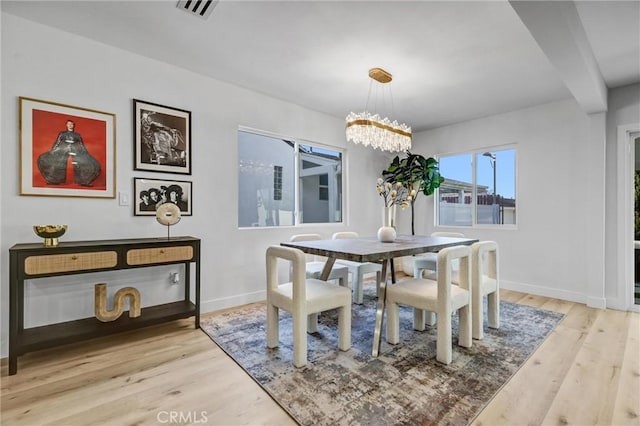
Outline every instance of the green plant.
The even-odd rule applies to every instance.
[[[412,235],[415,235],[414,222],[414,204],[420,193],[426,196],[432,195],[445,179],[440,175],[438,161],[431,157],[427,158],[419,154],[413,154],[409,151],[406,151],[406,157],[402,158],[396,156],[386,170],[383,170],[382,175],[385,182],[399,182],[410,191],[415,189],[416,193],[411,200],[411,229]]]

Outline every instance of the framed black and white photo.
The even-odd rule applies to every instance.
[[[133,98],[134,122],[134,144],[135,170],[139,170],[183,174],[191,174],[191,112],[184,110],[143,101]]]
[[[165,203],[172,203],[176,205],[180,208],[181,216],[192,216],[192,183],[184,181],[138,178],[134,178],[134,195],[136,199],[134,203],[134,216],[155,216],[157,207]]]

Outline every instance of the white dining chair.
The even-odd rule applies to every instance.
[[[422,278],[422,271],[427,270],[432,271],[436,271],[437,253],[426,253],[414,257],[414,274],[413,274],[415,278]],[[462,238],[465,236],[461,233],[455,232],[434,232],[430,235],[433,237],[447,237]]]
[[[483,298],[487,295],[487,321],[490,328],[499,328],[500,305],[499,290],[498,244],[494,241],[482,241],[471,244],[471,282],[473,290],[472,310],[473,314],[473,338],[479,340],[483,338],[484,307]],[[436,318],[434,314],[425,311],[425,325],[435,325]],[[452,282],[457,285],[460,279],[458,271],[454,268],[452,275]],[[428,271],[425,275],[427,279],[436,279],[437,273],[432,271]]]
[[[321,256],[306,254],[306,274],[307,278],[313,278],[320,279],[327,259]],[[349,270],[347,266],[338,264],[336,262],[332,267],[331,271],[327,280],[337,280],[340,286],[348,287],[348,276]],[[322,239],[321,235],[316,233],[309,233],[307,234],[298,234],[294,235],[290,238],[290,242],[310,241]]]
[[[437,253],[425,253],[414,257],[414,272],[413,274],[415,278],[422,278],[424,270],[428,272],[427,278],[436,279],[435,275],[437,267]],[[431,234],[432,237],[445,237],[462,238],[465,236],[461,233],[455,232],[446,232],[438,231]],[[426,325],[432,326],[436,324],[436,317],[435,313],[426,311],[428,312],[424,312],[424,321]],[[453,270],[457,270],[458,265],[455,261],[452,266]]]
[[[352,261],[339,259],[335,262],[347,267],[352,278],[351,281],[351,285],[353,292],[353,302],[357,304],[363,304],[363,283],[365,274],[376,273],[376,294],[378,293],[381,277],[382,265],[378,263],[367,262],[363,263]],[[358,238],[358,233],[350,231],[343,231],[341,232],[337,232],[332,235],[332,239],[353,238]]]
[[[295,367],[304,367],[307,363],[307,319],[309,314],[314,314],[333,309],[338,309],[338,348],[343,351],[350,350],[351,340],[351,293],[348,288],[336,285],[317,279],[306,277],[306,258],[304,253],[298,249],[279,246],[269,246],[266,253],[267,295],[267,347],[272,348],[279,346],[279,308],[291,313],[293,324],[293,363]],[[278,258],[291,263],[292,277],[291,282],[280,284],[278,277]]]
[[[443,249],[437,254],[437,281],[421,278],[415,278],[404,280],[387,288],[386,300],[387,304],[387,316],[386,339],[389,344],[399,344],[399,305],[406,305],[414,308],[414,329],[424,328],[424,311],[434,312],[438,315],[437,332],[437,361],[447,364],[452,362],[452,314],[457,311],[459,315],[458,346],[467,347],[472,347],[472,288],[470,280],[470,263],[471,249],[467,246],[456,246]],[[458,273],[460,280],[458,285],[452,284],[452,263],[454,259],[459,259],[459,269]]]
[[[498,329],[500,325],[499,268],[498,244],[494,241],[483,241],[475,243],[471,246],[472,294],[473,330],[472,335],[474,339],[483,339],[484,334],[483,325],[484,318],[483,309],[483,298],[487,295],[487,323],[490,328]]]
[[[306,264],[306,277],[311,278],[320,279],[327,259],[325,257],[305,254]],[[347,266],[334,263],[327,280],[337,280],[339,285],[348,288],[348,276],[349,270]],[[321,235],[316,233],[309,233],[307,234],[299,234],[293,235],[290,239],[291,242],[322,240]],[[309,314],[307,329],[309,333],[313,333],[317,331],[318,314]],[[290,269],[290,279],[292,279],[292,269]]]

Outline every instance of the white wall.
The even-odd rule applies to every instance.
[[[427,155],[454,153],[509,144],[517,144],[517,229],[462,229],[465,235],[498,241],[501,249],[501,275],[504,287],[586,303],[587,279],[585,263],[590,257],[585,244],[589,211],[585,193],[588,189],[584,185],[589,173],[586,151],[590,121],[573,100],[566,100],[449,126],[421,133],[415,136],[414,151]],[[435,230],[433,223],[433,196],[419,204],[421,213],[416,216],[416,233],[430,233]]]
[[[346,148],[345,172],[348,227],[364,235],[373,235],[380,225],[380,201],[375,190],[376,177],[389,161],[381,153],[345,143],[344,121],[208,78],[165,64],[2,13],[2,100],[0,163],[1,171],[1,224],[0,257],[2,356],[6,355],[8,324],[8,248],[17,243],[42,241],[32,232],[32,224],[63,223],[70,227],[62,241],[141,237],[162,237],[167,231],[151,217],[133,217],[132,206],[121,207],[115,199],[97,199],[18,196],[19,163],[18,95],[116,113],[117,119],[117,191],[132,193],[133,177],[173,178],[193,181],[193,216],[183,218],[172,230],[172,235],[192,235],[202,239],[202,312],[264,299],[264,250],[270,244],[275,244],[302,230],[293,228],[237,230],[237,130],[240,125],[319,143]],[[93,315],[92,284],[103,281],[110,285],[109,295],[119,286],[134,285],[141,290],[143,305],[156,303],[181,292],[169,284],[169,269],[116,272],[31,281],[26,288],[30,298],[25,324],[31,325]],[[132,98],[190,110],[192,114],[193,175],[189,176],[133,171],[132,118]],[[319,232],[328,237],[334,232],[347,229],[344,225],[304,226],[304,232]]]

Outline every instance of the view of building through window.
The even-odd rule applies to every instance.
[[[342,221],[342,152],[310,144],[239,129],[238,137],[239,181],[238,227],[291,226],[302,223],[329,223]]]
[[[516,151],[514,147],[496,150],[485,150],[476,152],[442,156],[438,158],[440,171],[445,180],[438,190],[437,216],[439,225],[444,226],[505,225],[516,225]]]

